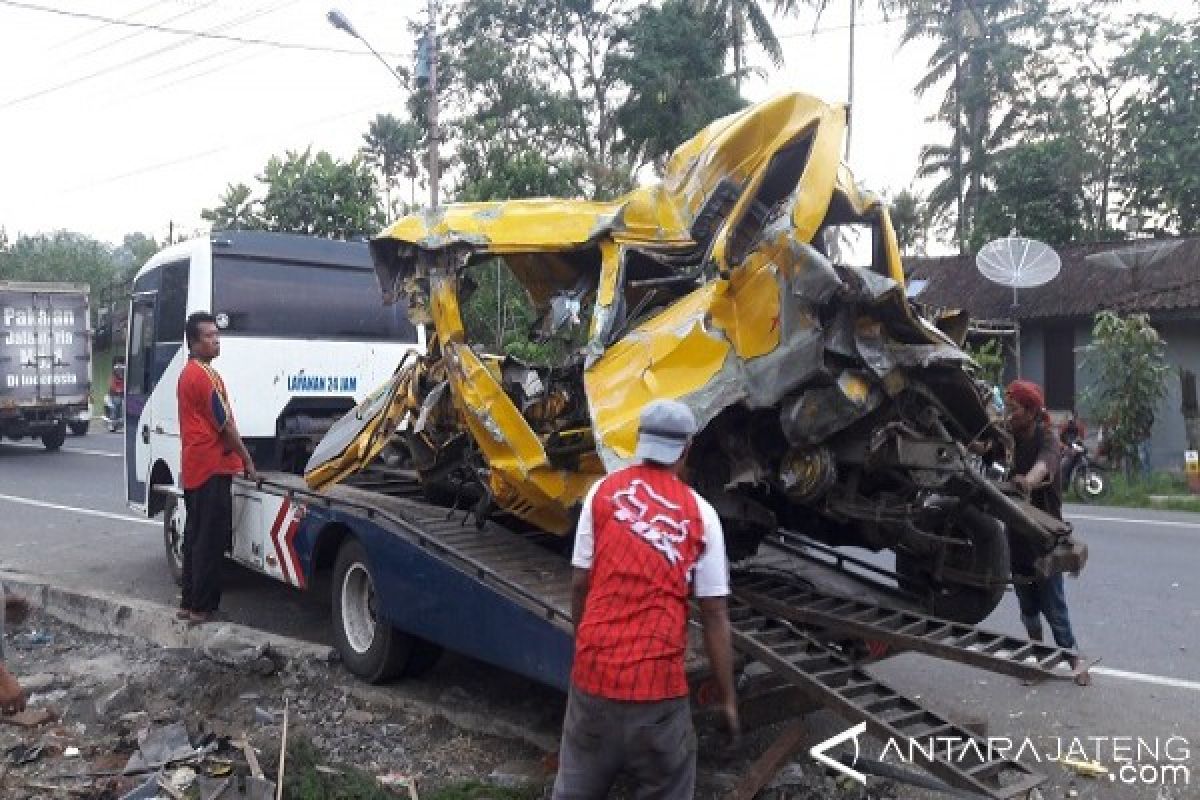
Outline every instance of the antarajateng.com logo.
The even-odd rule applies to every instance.
[[[1047,737],[984,737],[965,739],[955,736],[941,736],[887,739],[879,760],[918,766],[935,759],[967,767],[1000,759],[1016,760],[1031,766],[1049,762],[1084,771],[1095,777],[1127,785],[1188,787],[1192,782],[1192,745],[1184,736],[1150,737],[1112,735],[1108,736]],[[829,749],[844,742],[853,741],[855,761],[859,753],[858,736],[865,733],[865,724],[860,724],[813,747],[810,754],[824,765],[865,784],[865,775],[826,754]]]

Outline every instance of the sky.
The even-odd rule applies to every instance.
[[[414,43],[406,21],[423,16],[422,0],[0,0],[0,224],[10,237],[67,228],[118,244],[124,234],[139,230],[164,242],[172,225],[177,235],[205,227],[199,211],[215,205],[227,183],[253,183],[270,156],[310,146],[347,159],[360,147],[369,120],[380,112],[405,117],[405,95],[385,68],[358,41],[330,26],[324,16],[332,6],[342,11],[366,39],[392,63],[411,65]],[[884,20],[871,2],[859,12],[851,166],[862,185],[892,194],[912,184],[921,145],[947,136],[930,122],[940,91],[918,98],[912,91],[933,46],[923,41],[899,49],[900,19]],[[838,2],[817,21],[811,15],[776,21],[787,64],[771,69],[759,52],[750,56],[767,73],[744,84],[743,93],[752,102],[797,89],[835,102],[846,99],[848,3]],[[301,49],[206,39],[142,30],[51,12],[46,9],[309,47]]]

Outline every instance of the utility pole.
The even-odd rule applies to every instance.
[[[856,9],[860,0],[850,0],[849,39],[848,68],[847,107],[847,121],[845,147],[845,162],[850,162],[853,114],[854,79],[855,59],[855,41]]]
[[[961,18],[961,0],[954,0],[951,7],[952,23],[954,27],[954,134],[953,138],[956,198],[956,237],[959,255],[965,251],[965,238],[962,164],[961,83],[961,41],[962,37]]]
[[[428,169],[430,181],[430,209],[437,209],[439,205],[438,104],[438,46],[437,37],[436,0],[428,0],[428,8],[429,20],[426,32],[430,74],[429,75],[429,104],[428,108],[429,124],[429,160]]]

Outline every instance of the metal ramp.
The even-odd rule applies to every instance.
[[[997,799],[1021,796],[1044,781],[1044,777],[1017,761],[990,751],[987,740],[953,723],[877,679],[801,627],[751,606],[736,591],[729,605],[735,648],[773,669],[803,693],[852,722],[865,722],[868,733],[880,739],[916,743],[911,749],[915,761],[949,785]]]
[[[913,651],[1030,681],[1069,680],[1078,674],[1071,665],[1079,659],[1077,652],[918,613],[822,593],[788,580],[786,576],[763,573],[751,573],[734,584],[735,595],[759,611],[805,627],[813,635],[819,637],[824,633],[847,634],[886,644],[898,651]]]
[[[836,643],[849,637],[883,641],[895,647],[1035,680],[1071,676],[1061,668],[1070,652],[977,630],[972,627],[812,589],[785,573],[761,571],[735,576],[730,611],[734,648],[765,666],[815,704],[828,708],[851,722],[865,722],[871,736],[903,742],[916,739],[915,762],[950,786],[998,799],[1020,796],[1044,781],[1044,777],[1019,762],[988,751],[986,741],[871,676],[839,649]],[[474,516],[417,500],[412,481],[404,474],[364,475],[360,485],[340,485],[317,495],[292,476],[275,476],[263,488],[316,505],[339,509],[386,522],[391,530],[491,591],[514,600],[560,630],[571,630],[569,560],[544,546],[547,537],[517,533],[490,522],[477,526]],[[926,745],[936,737],[936,749]]]

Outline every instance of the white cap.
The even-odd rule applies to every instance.
[[[650,461],[665,465],[671,465],[679,461],[691,438],[699,428],[692,410],[687,405],[676,400],[656,400],[646,405],[640,416],[638,444],[634,458],[640,461]]]

